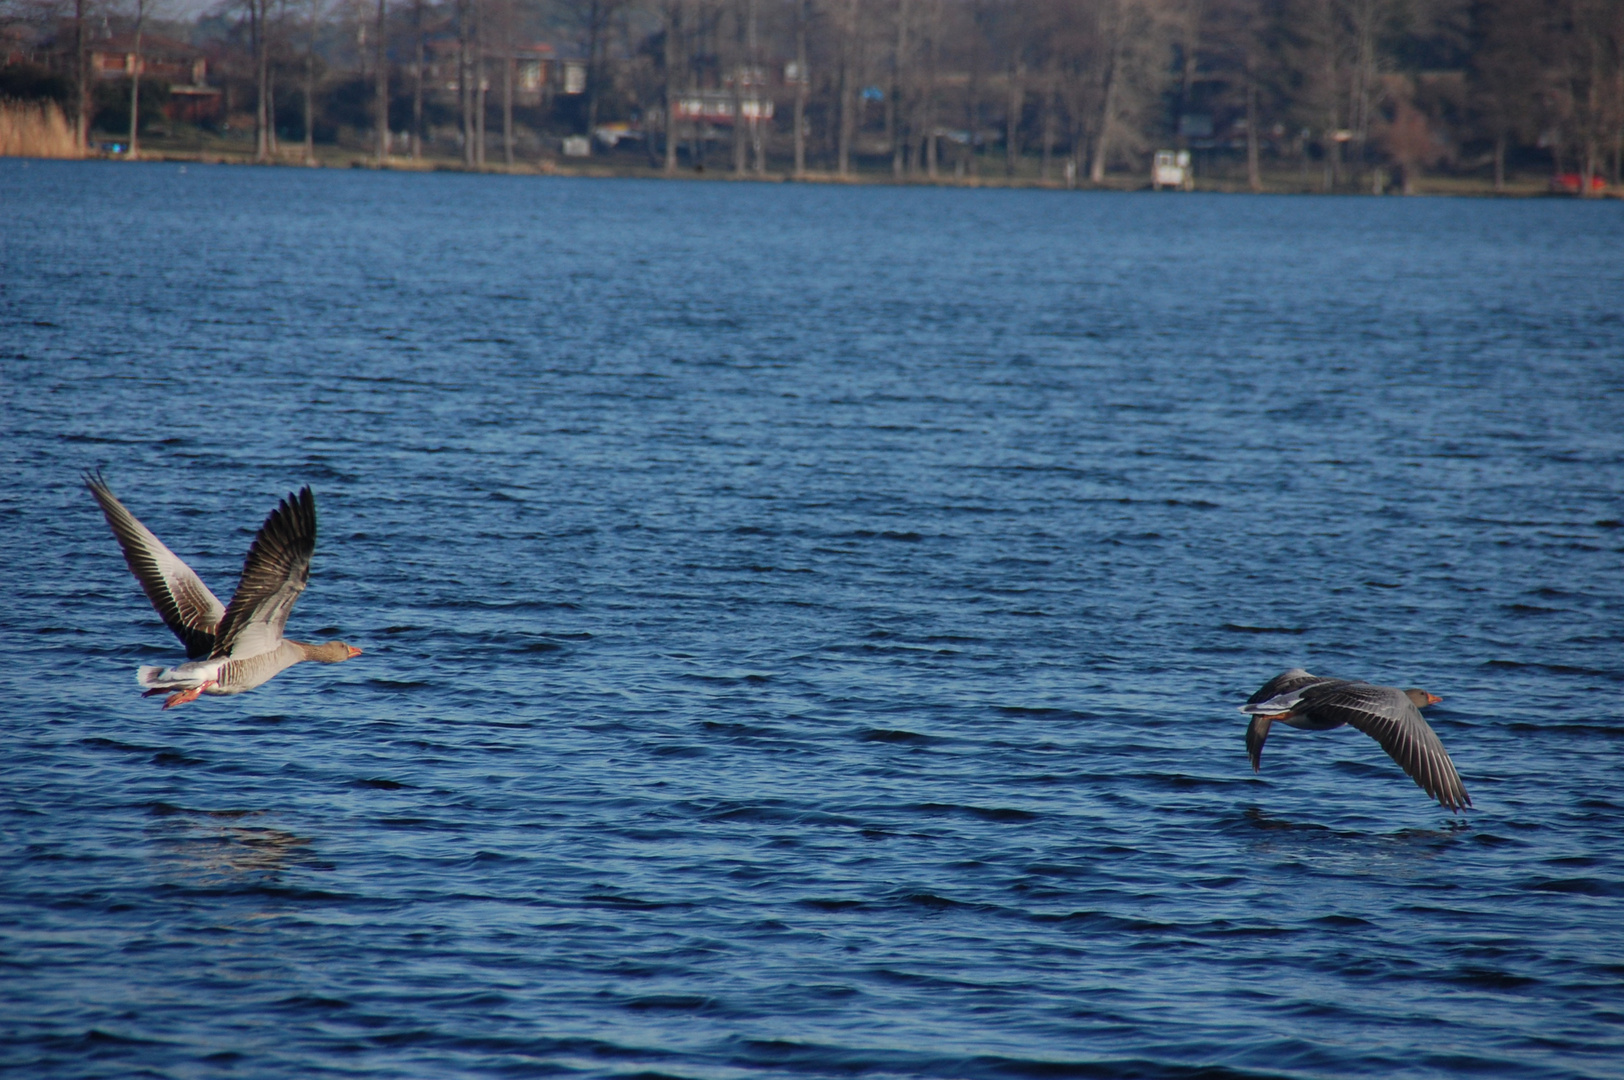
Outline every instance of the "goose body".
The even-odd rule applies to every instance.
[[[1349,725],[1375,738],[1383,748],[1427,794],[1452,811],[1472,806],[1450,756],[1419,710],[1442,699],[1423,690],[1380,686],[1364,682],[1315,676],[1302,669],[1290,669],[1266,683],[1240,709],[1252,716],[1245,738],[1254,773],[1260,769],[1261,752],[1274,721],[1302,730],[1323,731]]]
[[[237,589],[228,605],[223,605],[191,569],[123,506],[98,474],[84,478],[120,545],[127,564],[160,617],[183,644],[189,661],[172,667],[141,666],[136,679],[148,695],[168,693],[164,708],[192,701],[202,694],[229,695],[253,689],[295,664],[308,660],[334,664],[360,654],[361,649],[337,641],[314,645],[285,638],[282,633],[294,603],[307,585],[316,536],[315,497],[308,486],[282,500],[266,519],[250,547]]]

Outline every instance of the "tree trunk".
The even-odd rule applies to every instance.
[[[484,7],[481,0],[474,0],[474,26],[473,41],[474,67],[474,90],[476,102],[475,127],[476,131],[475,166],[483,170],[486,163],[487,121],[487,69],[485,47]]]
[[[838,138],[838,171],[841,176],[849,176],[851,172],[851,156],[855,134],[858,129],[856,113],[857,104],[860,99],[857,92],[859,39],[857,34],[858,0],[848,0],[846,23],[843,29],[844,40],[841,55],[840,98],[840,124]]]
[[[1204,0],[1190,0],[1182,24],[1184,35],[1181,45],[1183,59],[1177,108],[1173,117],[1175,132],[1179,132],[1179,148],[1187,148],[1188,139],[1180,132],[1182,117],[1189,113],[1193,95],[1198,58],[1201,52],[1200,29],[1203,16]]]
[[[1599,129],[1602,123],[1601,92],[1603,77],[1600,63],[1601,43],[1593,40],[1589,46],[1591,61],[1588,85],[1584,150],[1581,168],[1581,198],[1599,197],[1600,193],[1593,189],[1593,182],[1601,170]]]
[[[85,0],[75,0],[74,31],[75,53],[75,144],[81,156],[88,150],[88,139],[90,103],[87,41],[85,32],[84,17]]]
[[[386,0],[377,0],[375,28],[375,58],[376,62],[375,83],[376,160],[380,166],[386,162],[389,150],[388,88],[386,38],[385,30],[386,20]]]
[[[137,0],[133,60],[131,71],[131,97],[128,160],[139,160],[138,114],[139,110],[139,89],[143,63],[141,48],[145,17],[147,6],[145,0]]]
[[[1355,91],[1351,105],[1353,114],[1351,126],[1353,137],[1357,142],[1358,160],[1364,159],[1370,131],[1370,120],[1373,109],[1373,88],[1376,83],[1376,44],[1377,0],[1359,0],[1355,12],[1358,54]],[[1410,172],[1405,169],[1406,183]]]
[[[927,158],[926,165],[928,176],[933,180],[937,178],[939,159],[939,141],[936,111],[937,82],[940,53],[940,41],[943,25],[942,0],[936,0],[931,15],[930,47],[927,59],[927,83],[921,106],[921,125],[924,137],[922,151]]]
[[[268,64],[266,79],[266,121],[267,139],[270,155],[274,160],[279,154],[279,146],[277,134],[277,122],[275,106],[276,102],[275,91],[275,67]]]
[[[1066,183],[1068,188],[1075,188],[1078,177],[1082,175],[1085,162],[1085,154],[1087,147],[1087,139],[1079,117],[1074,114],[1069,122],[1070,150],[1066,162]]]
[[[1058,96],[1057,75],[1051,58],[1044,91],[1042,126],[1042,152],[1040,177],[1044,181],[1049,181],[1051,174],[1051,165],[1056,136],[1056,108]]]
[[[751,116],[749,126],[754,171],[758,176],[765,174],[765,157],[764,134],[760,112],[761,96],[765,89],[765,83],[760,77],[762,73],[758,28],[758,0],[747,0],[748,11],[747,28],[747,61],[752,81],[757,84],[753,90],[756,113]]]
[[[254,39],[256,94],[256,161],[265,162],[270,159],[269,68],[268,51],[268,0],[250,0],[250,14]]]
[[[741,19],[736,8],[732,52],[731,104],[733,120],[730,136],[730,148],[733,174],[740,177],[746,172],[747,158],[746,139],[747,135],[744,111],[744,84],[746,76],[748,50],[746,43],[748,13]],[[748,5],[749,0],[740,0],[740,5]]]
[[[304,61],[303,108],[303,158],[306,164],[314,164],[313,137],[314,60],[317,29],[316,8],[313,3],[310,31]]]
[[[607,17],[606,0],[591,0],[588,6],[588,49],[586,79],[587,106],[585,132],[589,154],[593,152],[594,139],[600,102],[601,61],[600,54],[603,50],[604,27]]]
[[[1024,68],[1018,61],[1011,66],[1009,74],[1009,89],[1006,120],[1006,159],[1005,168],[1006,176],[1012,178],[1016,175],[1021,150],[1019,142],[1019,128],[1025,98],[1024,77]]]
[[[1503,193],[1505,189],[1505,161],[1507,145],[1507,134],[1503,127],[1496,129],[1494,148],[1494,189],[1496,193]]]
[[[894,177],[899,178],[903,175],[905,148],[909,141],[902,129],[904,125],[904,109],[902,103],[908,70],[907,57],[908,45],[909,0],[898,0],[898,8],[889,111],[893,156],[892,168]]]
[[[1260,166],[1259,139],[1258,128],[1259,120],[1257,104],[1257,88],[1253,58],[1249,50],[1246,57],[1247,159],[1248,181],[1249,189],[1255,193],[1263,190]]]
[[[515,59],[510,47],[503,59],[503,136],[505,164],[510,167],[515,164],[514,147],[513,108],[514,74]]]
[[[414,77],[412,111],[412,124],[410,154],[414,161],[421,160],[423,149],[423,103],[425,52],[425,41],[423,21],[424,0],[414,0],[413,8],[414,42]]]
[[[1114,54],[1103,75],[1103,90],[1098,125],[1092,141],[1092,149],[1089,174],[1090,181],[1095,184],[1104,183],[1106,162],[1110,147],[1110,138],[1114,124],[1114,114],[1116,106],[1117,80],[1115,58]]]
[[[809,75],[807,68],[807,26],[810,14],[807,0],[796,0],[796,59],[797,81],[794,105],[793,172],[797,178],[804,177],[806,169],[806,153],[805,138],[806,110]]]
[[[664,46],[665,80],[664,100],[665,114],[665,144],[664,173],[669,176],[676,173],[678,146],[676,110],[678,98],[678,36],[681,24],[680,0],[665,0],[665,41]]]
[[[475,163],[475,132],[473,102],[474,96],[471,84],[471,46],[472,0],[460,0],[457,11],[458,21],[458,90],[462,143],[462,159],[465,167],[472,167]]]

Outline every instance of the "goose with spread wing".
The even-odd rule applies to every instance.
[[[169,668],[141,666],[136,679],[148,696],[167,693],[164,709],[196,700],[201,694],[230,695],[253,689],[293,665],[306,660],[336,664],[360,654],[362,650],[339,641],[315,645],[283,638],[283,631],[293,605],[306,586],[316,538],[316,513],[313,493],[308,486],[282,500],[268,516],[249,548],[236,592],[228,605],[222,605],[191,568],[170,550],[118,500],[99,474],[86,474],[85,481],[122,548],[126,562],[155,609],[186,650],[188,662]]]
[[[1454,765],[1435,732],[1424,719],[1419,710],[1442,699],[1418,688],[1402,689],[1355,681],[1315,676],[1302,669],[1291,669],[1267,682],[1240,710],[1253,716],[1246,733],[1246,743],[1254,772],[1259,770],[1262,749],[1274,720],[1302,730],[1321,731],[1348,725],[1373,737],[1423,790],[1452,812],[1472,805]]]

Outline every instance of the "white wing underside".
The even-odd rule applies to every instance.
[[[1239,707],[1239,711],[1250,714],[1273,714],[1292,710],[1302,699],[1302,690],[1294,690],[1271,698],[1262,702],[1247,704]]]

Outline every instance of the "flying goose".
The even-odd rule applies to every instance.
[[[1254,772],[1259,770],[1262,749],[1274,720],[1299,729],[1318,731],[1349,725],[1375,738],[1387,752],[1423,790],[1453,812],[1472,805],[1452,761],[1438,738],[1419,710],[1442,699],[1423,690],[1379,686],[1362,682],[1314,676],[1302,669],[1291,669],[1268,681],[1240,710],[1253,716],[1246,733],[1246,743]]]
[[[140,666],[136,678],[147,696],[169,692],[164,709],[196,700],[200,694],[229,695],[253,689],[296,663],[307,660],[336,664],[363,652],[338,640],[315,646],[283,637],[283,630],[294,603],[307,584],[316,535],[314,495],[308,486],[284,499],[266,518],[248,551],[237,589],[229,605],[222,605],[192,570],[125,508],[98,474],[86,473],[85,482],[121,546],[127,564],[165,624],[176,634],[187,652],[188,662],[171,668]]]

